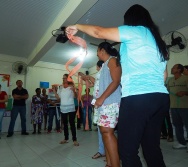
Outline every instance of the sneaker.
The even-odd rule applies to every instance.
[[[6,136],[8,137],[12,137],[14,135],[10,133]]]
[[[29,135],[29,133],[27,132],[22,132],[21,135]]]
[[[179,144],[181,143],[177,143],[173,145],[173,149],[184,149],[188,147],[185,145]]]

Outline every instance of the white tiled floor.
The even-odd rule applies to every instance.
[[[44,132],[40,135],[37,134],[35,135],[30,134],[29,136],[22,136],[18,132],[14,134],[12,138],[7,138],[5,132],[0,140],[0,167],[87,167],[104,167],[105,165],[104,158],[102,158],[95,160],[91,158],[97,151],[98,147],[97,140],[97,131],[90,131],[86,132],[82,131],[78,131],[77,135],[80,146],[78,147],[73,146],[73,142],[69,140],[69,143],[62,145],[59,144],[59,141],[63,139],[63,133],[59,134],[55,132],[48,134]],[[183,150],[172,150],[172,144],[174,143],[169,143],[163,139],[161,142],[161,146],[167,167],[188,167],[188,154],[185,149]],[[144,167],[146,167],[144,160],[140,152],[142,162]]]

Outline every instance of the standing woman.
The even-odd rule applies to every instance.
[[[98,115],[98,119],[97,123],[100,128],[100,132],[101,132],[105,148],[106,157],[107,163],[106,167],[119,167],[120,165],[117,144],[117,139],[115,135],[114,134],[114,128],[116,127],[118,119],[119,113],[119,108],[121,96],[120,80],[121,76],[121,67],[119,61],[119,54],[117,50],[111,46],[111,44],[107,42],[103,42],[98,46],[97,55],[99,59],[100,60],[104,61],[104,63],[100,71],[99,84],[99,88],[97,93],[96,91],[96,97],[95,95],[96,100],[95,104],[94,104],[97,109]]]
[[[83,124],[83,130],[86,131],[86,121],[88,118],[89,131],[92,131],[92,106],[91,102],[93,98],[93,96],[88,93],[90,93],[90,89],[89,88],[87,89],[89,90],[85,89],[85,93],[86,94],[82,95],[83,106],[82,110]]]
[[[36,88],[35,93],[36,91],[36,96],[35,94],[32,98],[32,103],[31,107],[32,111],[31,112],[31,117],[32,115],[31,121],[33,125],[34,130],[32,134],[36,134],[36,125],[38,125],[38,134],[41,134],[41,125],[43,121],[43,103],[41,94],[41,90],[40,88]]]
[[[138,155],[138,150],[141,143],[144,157],[148,167],[165,167],[165,165],[160,147],[160,139],[161,125],[165,115],[169,108],[169,97],[168,92],[164,84],[164,78],[166,78],[166,61],[169,58],[165,43],[161,38],[158,28],[153,21],[148,11],[140,5],[137,4],[130,7],[126,12],[124,16],[124,25],[119,27],[107,28],[97,26],[77,24],[66,28],[66,33],[69,35],[74,35],[79,30],[87,34],[96,38],[105,39],[117,42],[121,42],[120,51],[122,74],[121,78],[122,94],[118,124],[118,140],[120,157],[123,167],[141,167],[142,164]],[[112,164],[113,167],[117,166]]]
[[[43,109],[44,123],[44,130],[46,130],[47,124],[48,109],[48,103],[47,105],[48,95],[46,94],[46,90],[44,87],[42,90],[42,95],[41,93],[43,104]]]
[[[60,141],[60,144],[63,144],[68,143],[69,138],[68,123],[68,119],[70,124],[72,134],[72,138],[74,145],[75,146],[79,146],[79,144],[77,141],[76,133],[75,120],[76,113],[75,110],[74,98],[76,97],[76,93],[75,90],[74,85],[72,82],[68,82],[67,77],[68,79],[68,74],[64,74],[63,77],[63,85],[59,87],[58,92],[54,91],[56,98],[60,99],[60,109],[62,113],[63,122],[64,126],[64,136],[65,136],[64,140]]]
[[[83,80],[88,80],[90,84],[90,88],[92,86],[94,86],[93,93],[93,99],[96,99],[98,97],[99,89],[99,82],[101,69],[104,62],[100,60],[99,60],[96,65],[96,69],[98,72],[96,74],[95,78],[89,75],[83,75],[83,74],[81,75]],[[92,159],[97,159],[101,157],[105,157],[105,151],[103,142],[102,137],[99,126],[97,126],[98,136],[98,152],[92,156]],[[96,124],[98,123],[98,113],[99,113],[97,109],[95,108],[94,107],[93,123]]]
[[[1,137],[2,125],[3,117],[5,110],[6,106],[5,102],[9,101],[8,100],[8,97],[6,92],[1,90],[1,84],[0,86],[0,139]]]

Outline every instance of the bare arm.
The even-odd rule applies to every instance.
[[[86,75],[81,78],[86,82],[87,80],[89,88],[94,86],[95,78],[93,78],[93,77],[89,75]]]
[[[3,103],[8,101],[8,95],[4,95],[4,99],[2,100],[0,100],[0,103]]]
[[[104,39],[113,41],[118,42],[120,42],[119,32],[117,27],[111,28],[100,27],[100,26],[89,25],[75,24],[77,25],[68,26],[66,29],[67,36],[68,35],[74,35],[78,32],[76,31],[81,31],[95,38]]]
[[[102,95],[96,100],[95,105],[96,107],[97,105],[97,107],[102,105],[105,99],[110,95],[116,90],[120,83],[121,77],[121,66],[117,66],[116,61],[116,60],[117,59],[113,58],[109,61],[108,65],[110,72],[112,80],[112,81]]]
[[[58,95],[56,90],[54,88],[53,91],[55,95],[55,97],[59,100],[60,99],[59,95]]]
[[[95,78],[89,75],[90,76],[88,76],[90,81],[94,84],[95,82]]]

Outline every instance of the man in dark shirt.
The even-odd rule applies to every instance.
[[[11,113],[11,118],[9,126],[8,133],[7,137],[11,137],[13,135],[14,131],[15,122],[17,118],[18,114],[19,113],[20,113],[21,123],[22,132],[21,133],[22,135],[26,135],[30,134],[26,132],[26,104],[25,102],[27,98],[28,100],[28,91],[22,87],[23,83],[21,80],[17,80],[16,82],[17,88],[15,88],[12,92],[13,100],[14,98],[13,107]]]

